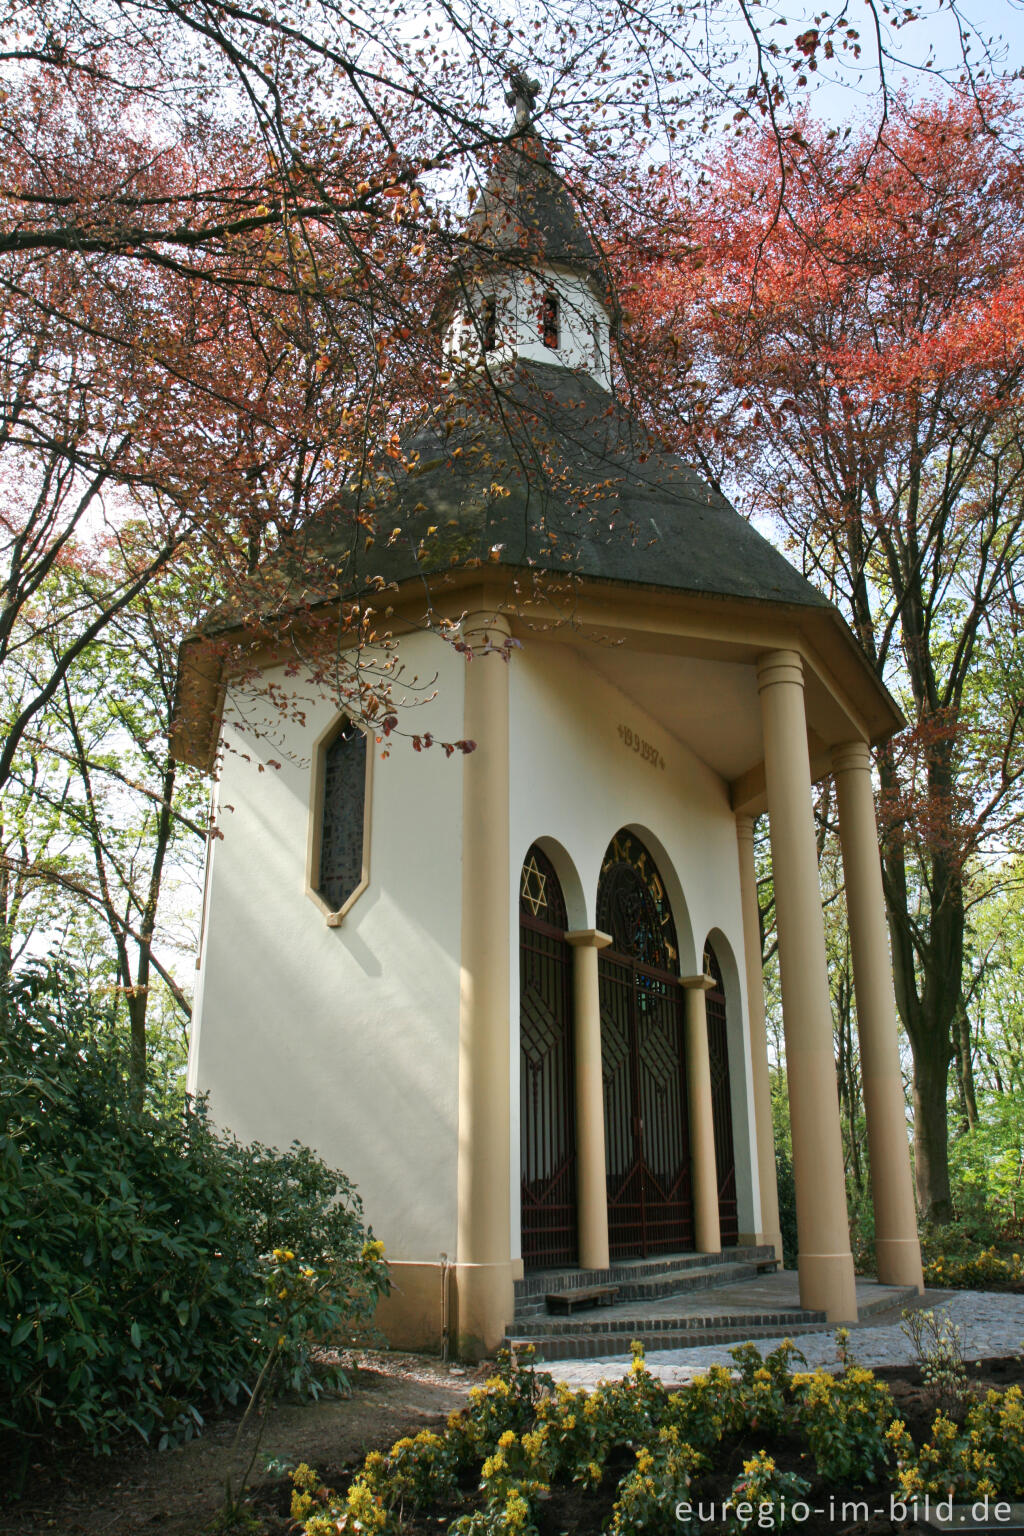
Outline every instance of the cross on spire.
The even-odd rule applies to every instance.
[[[532,126],[533,111],[541,89],[539,80],[528,78],[523,72],[514,70],[509,75],[510,90],[506,94],[505,100],[508,105],[514,108],[516,130],[522,130]]]

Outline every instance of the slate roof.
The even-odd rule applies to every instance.
[[[660,449],[638,422],[591,378],[553,365],[520,362],[512,377],[471,379],[444,399],[403,445],[412,467],[388,467],[359,505],[345,498],[274,560],[280,609],[365,593],[378,578],[401,583],[418,576],[435,585],[447,571],[481,562],[681,591],[826,609],[831,605],[749,522],[677,457]],[[358,514],[373,521],[372,546]],[[223,610],[206,629],[221,627],[228,617]],[[260,585],[266,602],[266,568]]]
[[[470,248],[478,253],[493,254],[507,270],[511,258],[519,256],[531,267],[541,264],[571,268],[590,278],[603,292],[608,288],[607,275],[601,254],[583,222],[577,204],[555,170],[546,147],[532,124],[514,131],[501,146],[495,167],[465,225],[465,238]]]

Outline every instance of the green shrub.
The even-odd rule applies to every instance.
[[[1024,1261],[1020,1253],[1001,1254],[992,1246],[970,1253],[939,1253],[927,1259],[924,1265],[924,1276],[926,1284],[931,1287],[950,1289],[995,1289],[1024,1290]]]
[[[744,1532],[753,1527],[766,1528],[765,1514],[770,1518],[770,1528],[785,1528],[796,1523],[791,1515],[792,1505],[809,1492],[810,1484],[797,1474],[780,1470],[772,1458],[762,1451],[743,1463],[742,1475],[733,1483],[728,1500],[734,1511],[725,1528],[729,1532]]]
[[[900,1486],[907,1499],[930,1495],[966,1500],[986,1498],[1018,1499],[1024,1495],[1024,1397],[1019,1386],[1012,1386],[1004,1392],[990,1391],[969,1410],[962,1428],[940,1412],[934,1419],[930,1441],[916,1448],[902,1420],[894,1420],[887,1437],[896,1455]]]
[[[687,1499],[694,1475],[707,1464],[705,1458],[690,1445],[681,1439],[675,1426],[663,1426],[651,1446],[642,1446],[637,1451],[634,1467],[622,1478],[608,1528],[609,1536],[629,1536],[638,1531],[660,1532],[677,1529],[679,1524],[675,1517],[676,1504]]]
[[[889,1448],[886,1435],[894,1415],[893,1399],[886,1385],[876,1379],[871,1371],[851,1363],[839,1378],[823,1371],[793,1375],[792,1385],[798,1406],[796,1422],[813,1456],[819,1474],[833,1485],[856,1485],[877,1476],[888,1460]]]
[[[345,1337],[353,1324],[368,1317],[387,1280],[379,1245],[366,1240],[357,1196],[348,1181],[298,1145],[284,1153],[216,1136],[200,1103],[180,1117],[130,1109],[123,1060],[108,1022],[64,971],[38,967],[10,981],[0,1007],[0,1428],[27,1445],[34,1436],[74,1431],[99,1451],[132,1429],[160,1447],[194,1434],[207,1406],[234,1401],[251,1390],[271,1353],[287,1386],[306,1393],[318,1390],[312,1343]]]
[[[791,1157],[787,1147],[779,1144],[777,1139],[775,1157],[780,1229],[783,1245],[783,1267],[796,1269],[798,1257],[798,1245],[795,1180]]]

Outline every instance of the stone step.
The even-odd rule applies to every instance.
[[[689,1253],[642,1260],[615,1261],[608,1269],[594,1270],[572,1269],[534,1271],[514,1283],[515,1299],[515,1316],[527,1315],[539,1306],[543,1310],[545,1296],[548,1292],[613,1284],[621,1289],[649,1279],[663,1279],[693,1271],[708,1272],[718,1267],[739,1264],[755,1266],[755,1272],[766,1273],[778,1268],[773,1250],[767,1247],[745,1246],[724,1249],[720,1254]]]
[[[858,1314],[860,1319],[897,1308],[901,1308],[919,1296],[916,1287],[887,1287],[885,1295],[870,1300],[858,1299]],[[854,1353],[856,1353],[856,1348],[854,1343]]]

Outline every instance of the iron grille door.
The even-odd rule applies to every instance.
[[[706,994],[706,1002],[715,1149],[719,1196],[719,1219],[722,1246],[735,1246],[738,1241],[738,1215],[732,1118],[726,1006],[721,972],[710,945],[705,954],[706,965],[715,979],[716,986]]]
[[[634,998],[640,1071],[641,1129],[644,1189],[644,1254],[672,1252],[693,1247],[693,1231],[686,1077],[683,992],[678,982],[634,967]]]
[[[644,1251],[644,1199],[636,1031],[634,1018],[632,962],[601,952],[599,966],[609,1240],[611,1258],[630,1256]]]
[[[524,868],[524,884],[520,910],[520,1097],[521,1191],[521,1230],[523,1265],[535,1269],[578,1262],[576,1175],[575,1082],[572,1030],[572,954],[564,936],[564,910],[555,872],[538,848],[531,850]],[[545,876],[543,882],[526,880],[527,871]]]
[[[693,1231],[685,1070],[682,989],[676,979],[607,950],[599,958],[610,1253],[616,1258],[676,1251],[692,1247]]]

